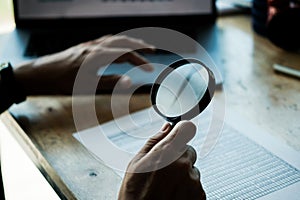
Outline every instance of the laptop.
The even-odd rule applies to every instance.
[[[98,38],[107,34],[113,34],[133,28],[144,27],[161,27],[174,29],[185,33],[190,36],[204,41],[208,48],[204,47],[205,49],[215,51],[207,53],[215,55],[216,48],[211,49],[211,43],[214,43],[213,33],[214,31],[214,22],[216,18],[216,11],[215,0],[138,0],[105,0],[95,1],[91,0],[87,1],[80,0],[74,1],[56,1],[46,0],[40,1],[30,0],[26,1],[18,0],[13,0],[14,11],[16,26],[16,30],[9,34],[1,37],[0,56],[2,60],[8,60],[14,65],[20,62],[63,50],[79,43]],[[151,84],[164,68],[156,67],[152,73],[145,73],[137,71],[137,74],[130,74],[131,78],[134,85],[146,86],[142,91],[149,90]],[[162,51],[158,51],[155,55],[144,55],[151,62],[156,62],[167,65],[175,61],[178,57]],[[128,64],[121,66],[112,65],[105,73],[108,74],[124,74],[133,67]],[[198,51],[193,49],[185,55],[192,57],[197,57]],[[201,33],[197,32],[199,27],[201,27]],[[219,84],[221,78],[217,78]]]

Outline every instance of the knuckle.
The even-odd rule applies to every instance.
[[[87,54],[91,53],[91,49],[87,46],[84,46],[81,50],[81,52],[80,50],[81,55],[89,55]]]
[[[191,164],[190,160],[186,159],[181,157],[182,158],[179,158],[176,162],[176,167],[181,170],[187,172],[188,172],[191,166]]]
[[[185,153],[184,151],[183,157],[184,157],[189,160],[193,163],[195,163],[197,159],[197,154],[194,148],[188,145],[187,146]]]
[[[200,171],[195,167],[194,166],[191,170],[190,176],[191,180],[194,180],[195,182],[200,184]]]
[[[196,167],[192,168],[194,169],[199,179],[200,179],[201,175],[201,174],[198,168]]]
[[[184,157],[188,159],[190,158],[193,153],[194,155],[194,151],[192,147],[188,145],[184,147],[184,151],[183,156]]]
[[[135,56],[135,54],[132,49],[128,48],[123,48],[122,50],[124,53],[125,54],[129,56]]]
[[[144,40],[140,39],[132,39],[137,43],[141,43],[141,44],[145,43]]]
[[[196,151],[193,147],[189,146],[188,149],[189,153],[190,152],[189,156],[190,154],[190,157],[194,158],[193,159],[197,157],[197,155]]]
[[[124,35],[117,35],[119,36],[114,36],[114,40],[123,41],[127,41],[128,39],[128,37]]]
[[[187,144],[188,148],[188,151],[192,152],[194,155],[196,152],[196,151],[192,146],[188,145]]]
[[[157,138],[154,136],[150,137],[147,141],[147,143],[154,144],[157,142]]]
[[[157,134],[152,136],[147,140],[148,145],[149,144],[154,144],[152,145],[159,143],[161,140],[162,134],[160,133]]]

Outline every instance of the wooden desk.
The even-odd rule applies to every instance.
[[[247,118],[281,139],[300,152],[300,127],[299,123],[300,115],[300,84],[299,80],[273,73],[272,67],[273,63],[296,66],[300,67],[300,55],[285,52],[271,44],[268,40],[257,35],[252,31],[250,16],[226,16],[217,20],[217,45],[224,50],[220,54],[223,60],[224,84],[226,95],[226,110],[235,109]],[[16,137],[61,198],[66,199],[111,199],[115,198],[121,179],[110,169],[97,161],[72,137],[72,133],[76,131],[72,117],[71,97],[35,97],[22,104],[10,109],[10,113],[6,112],[2,118],[13,134]],[[100,123],[113,119],[110,109],[110,95],[97,96],[96,107]],[[149,96],[146,94],[133,97],[130,106],[132,112],[149,106]],[[124,105],[125,96],[120,94],[120,111]],[[87,124],[88,128],[93,124]],[[85,101],[82,97],[83,106]]]

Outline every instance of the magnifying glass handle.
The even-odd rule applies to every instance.
[[[171,130],[174,128],[177,123],[169,122],[171,126]]]
[[[169,122],[171,126],[171,129],[173,129],[179,121],[172,121],[174,122]]]

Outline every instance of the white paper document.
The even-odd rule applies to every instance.
[[[228,115],[225,122],[222,132],[217,139],[216,144],[207,156],[198,158],[195,164],[199,169],[201,173],[201,181],[208,199],[299,199],[300,195],[300,153],[288,147],[280,141],[275,139],[268,134],[239,116],[233,115]],[[151,109],[147,109],[128,116],[80,132],[73,135],[99,160],[110,166],[122,177],[124,174],[124,169],[132,157],[143,145],[150,136],[158,132],[165,121]],[[206,111],[192,120],[197,126],[197,134],[190,143],[195,149],[199,155],[203,144],[206,138],[206,133],[208,128],[212,122],[210,122],[209,111]],[[129,119],[134,123],[128,123]]]

